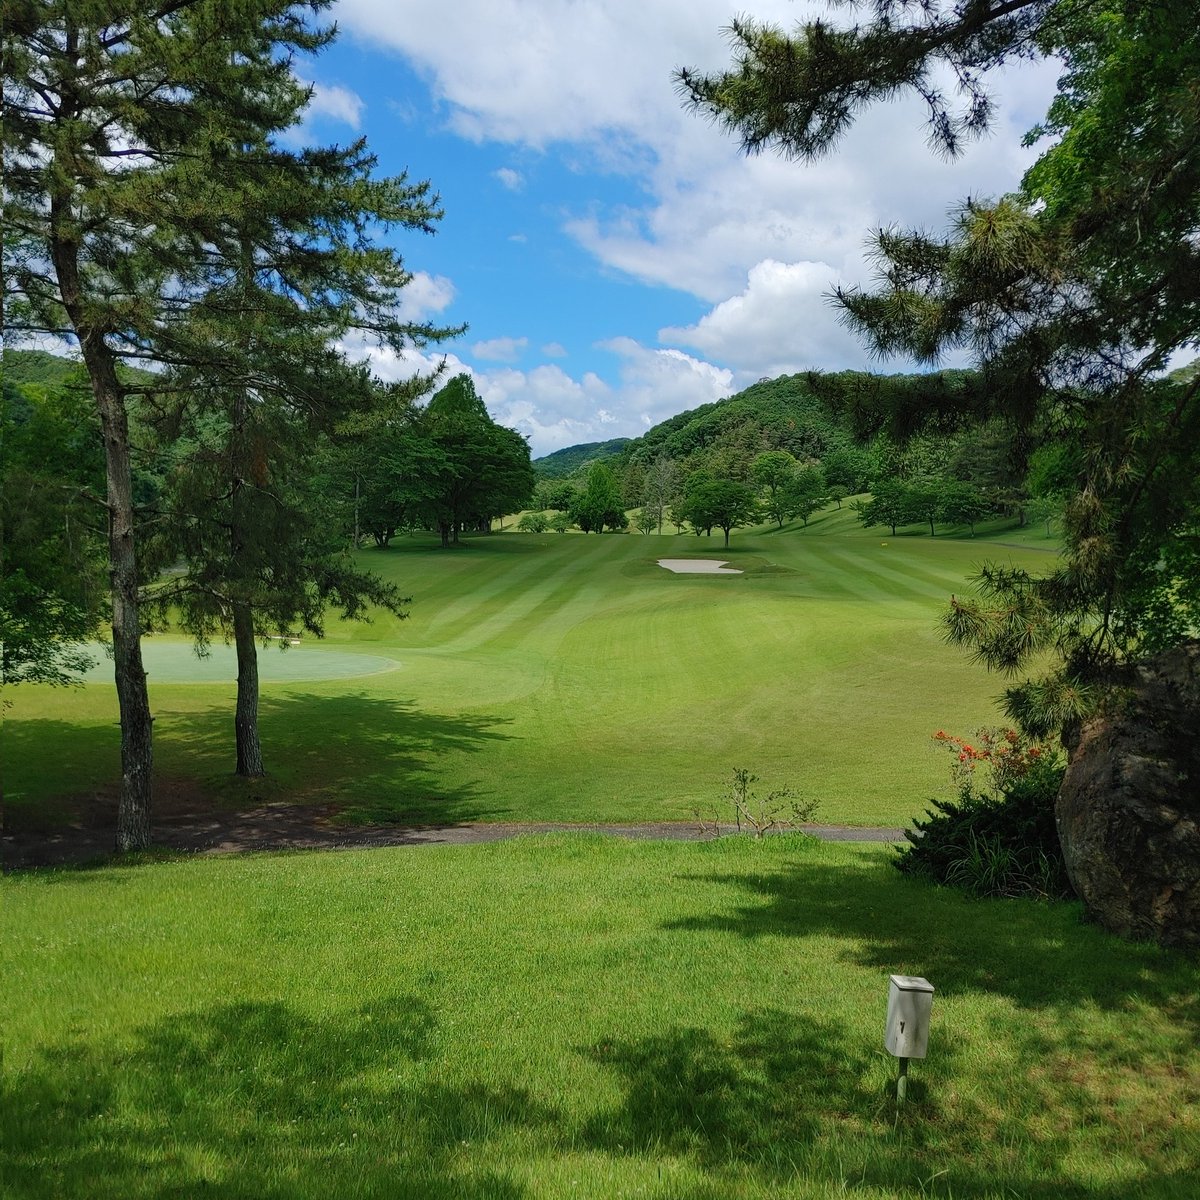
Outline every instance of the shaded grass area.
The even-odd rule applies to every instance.
[[[22,1001],[9,1014],[2,1103],[8,1196],[287,1196],[555,1197],[572,1195],[683,1198],[890,1196],[1191,1199],[1200,1162],[1200,1007],[1195,960],[1117,941],[1080,923],[1076,907],[973,901],[899,877],[880,850],[818,844],[793,836],[766,843],[620,844],[588,837],[526,839],[486,846],[197,861],[18,876],[7,881],[3,974]],[[880,1048],[888,973],[925,974],[937,987],[929,1059],[914,1065],[908,1107],[894,1108],[894,1062]]]
[[[271,693],[262,701],[260,718],[265,730],[285,731],[286,751],[266,780],[239,780],[225,767],[231,728],[230,707],[212,704],[210,697],[180,695],[174,704],[158,706],[156,764],[160,780],[191,779],[198,787],[185,790],[184,803],[194,802],[197,788],[214,808],[235,808],[286,799],[292,802],[337,803],[342,819],[351,824],[402,819],[416,823],[451,823],[506,818],[507,800],[496,791],[489,761],[505,738],[505,718],[466,714],[446,716],[421,710],[413,701],[360,692],[336,691],[325,694],[290,691]],[[120,769],[110,725],[41,718],[11,723],[4,732],[5,750],[11,761],[60,775],[67,795]],[[67,819],[108,821],[111,794],[44,799],[19,789],[7,795],[5,826],[8,833],[53,829]],[[436,772],[436,764],[445,756],[478,756],[479,774],[460,773],[452,787]],[[54,746],[70,747],[71,756],[39,760],[39,755]],[[160,795],[160,810],[171,811],[170,795]],[[92,697],[78,694],[67,698],[86,704]]]
[[[1009,528],[978,539],[879,536],[858,528],[850,511],[830,509],[801,529],[739,533],[719,556],[747,570],[742,576],[674,576],[657,566],[657,557],[715,554],[708,538],[562,535],[481,536],[447,552],[418,536],[360,558],[414,598],[409,621],[381,615],[368,626],[331,621],[326,641],[303,650],[374,667],[380,655],[401,663],[396,670],[336,681],[265,684],[261,725],[270,782],[246,788],[231,780],[233,687],[227,683],[151,683],[158,773],[165,781],[189,781],[219,805],[247,804],[263,797],[341,804],[347,819],[408,822],[463,819],[569,822],[681,820],[716,801],[733,767],[747,767],[772,787],[789,787],[820,802],[819,821],[898,826],[923,810],[925,797],[946,786],[944,762],[930,750],[929,735],[941,726],[965,731],[995,720],[998,683],[940,640],[936,622],[947,598],[985,556],[1041,565],[1045,544]],[[53,826],[119,778],[115,699],[111,685],[94,684],[73,692],[20,688],[5,723],[6,784],[14,816]]]

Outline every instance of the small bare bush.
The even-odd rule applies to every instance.
[[[744,768],[734,768],[723,801],[732,804],[732,823],[738,833],[752,833],[754,837],[760,839],[773,830],[793,829],[812,820],[819,806],[819,801],[803,799],[789,787],[771,790],[761,795],[753,788],[760,778]],[[719,836],[724,826],[718,816],[708,818],[697,807],[693,811],[702,833]]]

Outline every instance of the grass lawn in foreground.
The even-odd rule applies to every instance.
[[[402,538],[388,551],[364,551],[362,560],[413,597],[410,620],[381,617],[368,626],[332,622],[324,642],[306,642],[271,680],[278,650],[266,649],[261,724],[270,780],[243,789],[231,781],[233,681],[211,682],[211,663],[186,680],[186,642],[150,663],[158,777],[188,783],[233,805],[268,799],[339,803],[348,820],[656,821],[689,819],[697,806],[712,817],[733,767],[747,767],[769,787],[788,786],[820,801],[819,821],[898,825],[921,813],[927,796],[947,790],[946,764],[929,740],[939,726],[966,733],[998,719],[994,698],[1004,685],[942,642],[936,624],[948,598],[985,557],[1040,567],[1053,557],[1046,539],[1004,527],[977,539],[907,535],[893,538],[859,528],[851,512],[830,509],[802,528],[736,533],[727,552],[718,537],[538,535],[483,535],[445,552],[426,537]],[[87,795],[119,779],[116,701],[111,681],[72,690],[18,688],[5,726],[9,816],[52,824],[65,814],[54,799]],[[675,575],[656,565],[657,557],[720,557],[745,570],[741,576]]]
[[[1079,922],[1077,907],[971,900],[900,877],[881,848],[832,846],[795,836],[694,844],[631,843],[574,835],[474,846],[188,860],[7,878],[2,970],[9,994],[2,1099],[5,1196],[134,1200],[141,1197],[365,1197],[462,1200],[637,1196],[669,1200],[929,1196],[973,1200],[1194,1200],[1200,1169],[1200,1003],[1194,959],[1120,942]],[[928,1059],[913,1065],[908,1106],[894,1107],[895,1062],[881,1048],[888,976],[923,973],[937,987]]]

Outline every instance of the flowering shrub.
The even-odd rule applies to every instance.
[[[976,776],[982,768],[996,792],[1007,795],[1012,785],[1052,755],[1052,750],[1041,744],[1028,741],[1016,729],[980,728],[972,741],[938,730],[932,738],[952,754],[951,776],[963,798],[978,796],[981,791]]]
[[[978,896],[1033,896],[1048,899],[1070,895],[1054,818],[1054,803],[1064,770],[1060,756],[1052,747],[1029,741],[1013,729],[982,729],[970,740],[939,730],[932,738],[951,755],[951,774],[958,791],[958,801],[933,800],[925,818],[913,820],[914,830],[906,835],[911,844],[900,851],[895,865],[902,871],[960,888]]]

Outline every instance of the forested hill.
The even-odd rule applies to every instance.
[[[939,388],[958,394],[975,378],[968,372],[951,370],[936,374],[880,376],[861,372],[822,373],[810,372],[761,380],[733,396],[672,416],[637,438],[568,447],[535,462],[540,477],[547,479],[581,478],[590,464],[604,459],[620,474],[665,458],[687,470],[706,469],[724,477],[748,477],[750,463],[767,450],[786,451],[801,462],[825,461],[830,455],[861,454],[863,446],[886,422],[886,411],[903,409],[905,392],[911,387],[926,396]],[[865,486],[865,479],[846,480],[849,486]]]
[[[580,444],[567,447],[535,460],[533,465],[540,478],[549,479],[567,478],[592,462],[618,456],[632,440],[627,438],[619,438],[606,441]]]
[[[82,365],[78,362],[43,351],[7,349],[3,353],[3,378],[10,383],[29,384],[61,385]]]
[[[2,377],[5,384],[26,385],[36,385],[53,388],[61,387],[77,375],[82,387],[89,388],[82,363],[78,360],[39,350],[25,350],[4,348],[2,360]],[[127,380],[153,380],[153,374],[142,369],[122,364],[119,368],[120,376]]]

